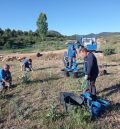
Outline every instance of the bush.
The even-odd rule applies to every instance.
[[[30,77],[28,73],[27,72],[23,74],[21,78],[20,76],[20,80],[22,84],[29,84],[30,80]]]
[[[115,49],[107,48],[103,50],[103,53],[105,56],[115,54],[115,52],[116,54]]]
[[[59,117],[57,113],[56,106],[54,103],[50,105],[49,111],[46,116],[49,120],[54,121],[56,121]]]

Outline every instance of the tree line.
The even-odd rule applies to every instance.
[[[45,40],[47,41],[48,40],[64,40],[64,36],[61,35],[54,31],[48,31],[48,27],[47,18],[46,14],[42,13],[41,13],[38,18],[37,22],[36,23],[37,27],[36,31],[33,32],[32,30],[29,31],[15,30],[14,29],[12,30],[8,28],[4,30],[1,27],[0,30],[0,48],[10,49],[14,47],[15,45],[17,48],[26,47],[28,45],[32,45],[38,43],[40,43]]]

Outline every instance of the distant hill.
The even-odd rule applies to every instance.
[[[48,37],[63,37],[63,36],[70,40],[76,40],[77,38],[84,37],[88,38],[92,37],[97,38],[102,37],[106,37],[114,35],[120,35],[120,32],[103,32],[96,34],[92,33],[85,35],[80,35],[76,34],[69,36],[63,35],[59,32],[54,30],[49,30],[48,33]]]
[[[49,30],[48,33],[48,37],[59,37],[64,36],[62,34],[57,31],[51,30]]]
[[[96,38],[101,37],[106,37],[114,35],[120,35],[120,32],[102,32],[97,34],[91,33],[87,35],[76,35],[78,34],[70,36],[65,36],[69,39],[74,40],[81,37],[81,38],[84,37],[88,38],[92,37]]]
[[[98,37],[105,37],[113,35],[120,35],[120,32],[103,32],[95,35]]]

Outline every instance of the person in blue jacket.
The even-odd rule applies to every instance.
[[[84,69],[85,77],[84,77],[86,81],[87,79],[88,85],[88,86],[86,90],[86,92],[87,92],[91,93],[95,98],[96,96],[96,90],[95,83],[99,73],[99,71],[96,57],[95,56],[92,52],[90,52],[85,48],[84,47],[79,50],[80,54],[80,55],[84,60]]]
[[[32,59],[29,59],[25,58],[22,62],[21,67],[21,71],[32,71]]]
[[[75,62],[76,61],[77,51],[74,45],[75,44],[73,44],[69,46],[68,49],[68,54],[69,66],[71,69],[73,62]]]
[[[2,92],[4,88],[6,89],[10,87],[12,84],[12,78],[10,70],[10,66],[7,64],[5,64],[1,70],[0,68],[0,91]]]

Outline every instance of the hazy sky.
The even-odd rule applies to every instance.
[[[25,30],[36,30],[36,22],[39,15],[42,12],[46,13],[48,18],[49,30],[54,30],[58,31],[63,34],[69,35],[74,34],[86,34],[91,33],[108,32],[120,32],[120,0],[0,0],[0,28],[4,29],[7,28]]]

